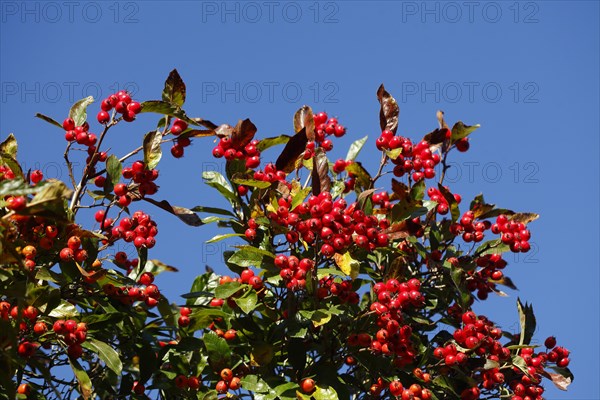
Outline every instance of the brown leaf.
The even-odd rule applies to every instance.
[[[222,124],[214,129],[216,135],[220,138],[228,137],[232,136],[233,132],[234,132],[234,128],[227,124]]]
[[[178,106],[181,107],[185,101],[186,95],[186,88],[185,84],[176,69],[173,69],[170,73],[165,83],[162,96],[163,101],[169,102]]]
[[[551,380],[556,387],[561,390],[566,391],[568,387],[572,382],[572,381],[571,377],[566,377],[560,374],[544,371],[542,374],[546,377]]]
[[[430,143],[432,147],[440,147],[436,145],[438,145],[442,144],[445,140],[445,136],[446,134],[445,130],[441,129],[437,129],[425,135],[423,139],[424,140]]]
[[[304,128],[306,128],[306,134],[309,141],[315,141],[315,131],[314,116],[311,107],[304,105],[295,113],[294,118],[294,130],[296,133],[300,132]]]
[[[329,174],[329,165],[327,157],[320,147],[316,152],[313,158],[313,166],[311,175],[312,179],[312,190],[314,195],[317,195],[322,192],[329,192],[331,188],[331,180]]]
[[[193,226],[200,226],[204,224],[201,219],[197,214],[190,210],[186,208],[177,206],[172,206],[168,201],[164,200],[159,202],[151,198],[144,198],[144,200],[176,216],[181,220],[188,225]]]
[[[377,97],[379,102],[381,106],[380,111],[380,122],[381,130],[389,130],[395,133],[397,131],[399,112],[399,107],[396,101],[385,89],[383,84],[381,84],[377,91]]]
[[[365,199],[373,194],[377,189],[373,188],[373,189],[366,190],[361,192],[357,197],[357,202],[359,202],[359,203]]]
[[[442,110],[438,110],[436,114],[436,116],[438,120],[439,125],[439,129],[442,130],[449,129],[449,127],[445,121],[444,118],[444,113]]]
[[[181,135],[180,138],[191,137],[202,137],[215,136],[216,134],[215,130],[210,129],[206,130],[200,130],[194,129],[186,132]]]
[[[239,120],[235,128],[233,128],[232,136],[233,148],[242,148],[252,141],[257,131],[257,127],[249,120],[251,119]]]
[[[393,193],[391,197],[393,199],[398,199],[401,201],[407,198],[410,192],[407,185],[393,178],[392,179],[392,184],[391,186]]]
[[[296,161],[302,154],[305,150],[308,140],[305,127],[303,129],[290,138],[283,150],[276,161],[276,168],[285,172],[288,173],[292,172],[295,168]]]
[[[409,237],[410,235],[408,228],[408,225],[406,221],[403,221],[398,223],[394,223],[388,228],[386,232],[390,240],[403,239]]]
[[[519,223],[527,224],[539,218],[539,214],[533,213],[517,213],[513,215],[512,215],[510,219],[510,221]]]

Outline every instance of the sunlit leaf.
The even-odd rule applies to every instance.
[[[75,126],[81,126],[87,119],[87,106],[93,103],[95,99],[91,96],[82,99],[76,102],[71,108],[69,112],[69,117],[75,121]]]
[[[163,101],[169,102],[176,105],[180,107],[184,104],[186,96],[186,88],[185,84],[176,69],[173,69],[166,80],[162,95]]]

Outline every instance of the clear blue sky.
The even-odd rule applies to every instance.
[[[73,101],[90,94],[101,99],[119,88],[130,89],[138,100],[159,99],[164,79],[172,68],[177,68],[188,86],[187,114],[227,124],[249,116],[259,128],[258,137],[290,133],[292,113],[304,103],[338,116],[349,134],[335,143],[334,156],[344,156],[350,142],[367,134],[374,140],[378,132],[378,104],[374,93],[382,81],[401,105],[399,132],[416,140],[436,126],[435,110],[443,109],[449,122],[481,123],[482,127],[472,138],[470,152],[452,157],[457,173],[449,173],[451,187],[467,200],[482,191],[488,201],[516,210],[539,212],[542,218],[532,224],[534,252],[512,259],[507,271],[521,290],[476,305],[476,312],[492,314],[505,330],[517,331],[516,297],[533,303],[538,321],[538,341],[554,333],[561,344],[572,350],[572,369],[577,377],[569,392],[563,393],[546,384],[548,399],[599,399],[599,196],[599,5],[598,1],[470,2],[369,2],[365,1],[297,2],[186,2],[168,1],[77,2],[0,1],[0,137],[15,132],[20,142],[19,157],[26,167],[41,168],[48,177],[67,179],[62,157],[65,142],[60,131],[32,117],[38,111],[62,120]],[[188,228],[171,216],[157,210],[152,213],[159,224],[158,244],[149,255],[179,268],[181,273],[162,276],[157,283],[175,301],[207,263],[222,272],[221,252],[227,244],[209,246],[202,243],[217,233],[215,227]],[[161,163],[160,198],[168,196],[176,204],[189,207],[221,201],[201,180],[201,170],[223,170],[224,164],[210,157],[211,139],[204,139],[187,149],[185,158],[176,161],[167,155]],[[150,130],[157,120],[144,114],[136,124],[116,129],[108,144],[120,155],[141,143],[142,134]],[[373,141],[360,157],[371,169],[378,158]],[[275,152],[266,152],[263,159],[276,158]]]

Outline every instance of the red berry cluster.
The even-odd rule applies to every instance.
[[[231,137],[227,136],[222,138],[212,152],[213,156],[217,158],[225,157],[226,160],[233,160],[237,159],[241,160],[245,160],[247,169],[254,169],[260,165],[260,151],[258,148],[259,140],[253,140],[244,146],[242,146],[234,141]]]
[[[451,225],[450,230],[454,235],[458,235],[462,233],[462,238],[466,243],[475,242],[481,242],[484,237],[484,232],[492,227],[490,221],[475,221],[475,215],[473,211],[469,210],[463,214],[459,222]]]
[[[341,303],[358,304],[360,299],[358,294],[352,289],[352,280],[343,280],[340,282],[335,281],[332,276],[327,276],[320,279],[317,294],[320,299],[323,299],[330,296],[334,296],[340,299]]]
[[[314,261],[308,258],[304,258],[300,260],[294,255],[286,256],[288,255],[279,255],[275,257],[274,264],[280,271],[280,275],[287,288],[296,291],[305,288],[306,284],[306,280],[305,280],[307,272],[311,270],[314,266]]]
[[[497,234],[501,233],[501,239],[503,243],[510,245],[511,252],[528,252],[531,247],[529,241],[531,236],[530,232],[523,223],[510,221],[506,215],[502,214],[497,217],[496,223],[491,226],[492,232]]]
[[[66,118],[63,122],[62,126],[65,131],[65,139],[70,142],[76,142],[76,143],[90,147],[94,146],[97,142],[97,137],[94,133],[89,133],[89,125],[86,121],[80,126],[75,126],[75,121],[71,118]]]
[[[171,149],[171,153],[175,158],[179,158],[183,157],[184,153],[184,148],[189,146],[191,143],[190,137],[178,137],[175,142]],[[170,131],[173,135],[178,136],[186,130],[188,126],[187,122],[176,118],[171,126]]]
[[[402,149],[401,153],[391,160],[395,165],[393,172],[395,176],[400,177],[412,172],[411,178],[416,182],[423,180],[423,178],[430,179],[436,176],[434,169],[441,159],[438,153],[432,153],[430,143],[424,139],[415,146],[408,137],[396,136],[391,130],[384,130],[376,141],[376,145],[378,149],[383,151],[390,150]]]
[[[432,392],[418,384],[413,384],[409,387],[405,388],[399,380],[392,380],[389,384],[388,388],[391,395],[404,400],[411,400],[415,399],[428,400],[432,399]]]
[[[417,279],[413,278],[406,282],[401,283],[396,279],[392,278],[385,282],[379,282],[374,285],[373,290],[377,297],[377,301],[371,305],[371,309],[376,310],[378,314],[386,314],[389,310],[389,316],[401,320],[401,317],[396,318],[405,307],[413,307],[418,308],[424,306],[424,298],[420,291],[421,282]],[[382,313],[380,309],[381,305],[385,308]]]
[[[140,113],[142,108],[141,104],[132,100],[129,94],[125,91],[120,91],[109,96],[101,102],[101,110],[97,115],[97,119],[100,124],[107,124],[110,120],[110,116],[108,112],[114,108],[116,112],[122,114],[123,121],[129,122],[133,121],[138,113]]]
[[[290,183],[286,181],[287,174],[283,171],[278,171],[274,163],[270,163],[265,166],[264,171],[258,170],[254,172],[253,177],[256,180],[268,182],[281,182],[287,186],[291,187]]]
[[[197,376],[193,375],[186,376],[181,374],[174,378],[175,386],[180,389],[185,390],[189,389],[193,391],[198,390],[202,385],[202,381],[201,376]]]
[[[7,166],[5,165],[0,165],[0,182],[4,180],[11,180],[15,178],[14,172]]]
[[[156,285],[152,283],[154,280],[154,276],[148,272],[143,273],[138,281],[138,286],[130,286],[116,287],[110,283],[103,285],[102,289],[107,296],[113,298],[126,305],[131,305],[138,301],[142,301],[150,308],[156,306],[161,295],[160,291]]]
[[[121,251],[120,251],[115,254],[114,259],[114,263],[127,271],[128,275],[133,269],[134,268],[138,266],[139,260],[140,259],[136,258],[130,260],[125,252]],[[151,283],[153,282],[148,282]]]
[[[468,276],[466,281],[468,290],[473,291],[477,290],[477,297],[481,300],[485,300],[490,292],[494,291],[496,285],[494,282],[490,282],[490,280],[497,281],[503,278],[503,274],[502,269],[506,268],[507,262],[503,259],[501,254],[490,254],[479,257],[475,260],[476,264],[480,269],[473,271],[468,271]]]
[[[53,331],[58,335],[62,337],[62,339],[68,347],[67,350],[67,354],[72,358],[78,358],[83,354],[83,349],[81,345],[87,339],[87,325],[83,322],[78,323],[75,321],[70,319],[68,320],[58,320],[53,323]]]
[[[159,187],[153,182],[158,178],[159,174],[158,170],[154,169],[147,169],[145,163],[139,160],[133,163],[131,167],[125,167],[122,171],[122,175],[124,179],[132,179],[134,183],[139,185],[137,189],[139,193],[142,197],[146,195],[152,195],[156,193]]]
[[[424,306],[424,298],[420,291],[421,282],[414,277],[407,282],[400,283],[397,279],[392,278],[385,282],[379,282],[374,285],[373,290],[378,299],[370,305],[370,310],[377,315],[377,324],[379,329],[374,338],[369,338],[368,345],[373,353],[394,356],[394,365],[401,368],[413,362],[418,353],[412,346],[411,341],[412,329],[410,325],[401,325],[402,319],[402,311],[410,307],[418,308]],[[363,345],[367,338],[358,335],[358,345]],[[356,345],[352,334],[349,339],[349,345]]]
[[[330,192],[322,192],[317,196],[311,195],[306,202],[301,203],[295,208],[291,210],[291,197],[278,199],[278,209],[274,212],[270,212],[268,216],[274,222],[289,228],[286,238],[289,243],[296,243],[301,238],[309,244],[314,243],[318,238],[322,243],[319,253],[326,257],[331,257],[337,252],[341,253],[353,244],[370,251],[378,247],[387,246],[389,238],[387,234],[383,232],[377,217],[365,215],[363,211],[356,208],[357,204],[353,203],[349,206],[343,198],[333,201]]]
[[[308,159],[313,158],[316,144],[326,152],[327,152],[333,149],[333,142],[327,136],[341,137],[345,135],[346,131],[345,127],[339,124],[337,118],[328,118],[328,115],[324,111],[314,115],[315,131],[315,141],[308,141],[304,154],[304,159]]]
[[[131,218],[122,218],[118,226],[112,227],[110,230],[110,240],[115,241],[121,239],[129,243],[133,242],[134,246],[138,248],[142,247],[151,248],[156,244],[155,236],[158,234],[157,224],[152,220],[150,216],[142,211],[135,211]],[[96,215],[96,220],[100,219],[102,221],[98,212]],[[106,217],[104,221],[106,224]]]
[[[180,310],[180,316],[178,319],[178,325],[181,327],[188,327],[191,321],[190,318],[191,310],[189,307],[181,307]]]
[[[527,399],[536,400],[542,400],[542,395],[544,391],[543,387],[539,385],[541,381],[545,366],[549,363],[554,363],[559,367],[563,368],[568,366],[570,362],[569,356],[570,352],[562,346],[556,346],[556,339],[553,337],[548,337],[544,342],[548,352],[534,353],[534,348],[525,348],[520,350],[520,354],[527,366],[528,375],[524,374],[517,367],[512,370],[519,376],[511,381],[509,385],[513,391],[513,395],[510,400],[523,400]]]
[[[220,373],[221,380],[216,383],[215,390],[220,394],[224,394],[228,392],[228,390],[237,390],[241,388],[241,381],[239,377],[235,376],[232,370],[228,368],[224,368]]]
[[[19,328],[21,335],[21,339],[17,349],[18,355],[24,358],[29,358],[36,352],[40,345],[36,342],[24,338],[30,333],[32,325],[35,334],[39,336],[47,331],[47,326],[43,321],[36,322],[38,317],[38,310],[33,306],[20,307],[11,305],[8,301],[2,301],[0,304],[0,318],[5,321],[14,321],[14,323],[19,322]],[[4,334],[0,334],[0,340],[4,340],[8,339]]]
[[[437,214],[444,215],[448,213],[450,207],[447,200],[438,188],[432,187],[427,189],[427,193],[431,200],[438,203],[436,208]],[[457,204],[460,204],[462,197],[458,194],[452,194]]]
[[[88,254],[86,250],[81,248],[81,240],[79,236],[74,235],[69,238],[67,242],[67,246],[60,251],[59,255],[60,259],[64,262],[75,261],[79,263],[83,262],[88,258]]]

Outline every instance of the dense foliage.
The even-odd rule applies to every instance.
[[[534,342],[535,319],[531,305],[517,302],[521,331],[516,335],[502,331],[491,319],[470,310],[474,300],[483,301],[491,294],[504,295],[499,286],[516,287],[505,274],[507,264],[502,253],[529,251],[529,225],[538,215],[498,208],[479,195],[468,204],[443,184],[449,154],[469,150],[469,135],[479,127],[456,122],[450,129],[438,111],[439,127],[416,142],[397,133],[399,106],[382,85],[376,93],[380,104],[380,135],[374,144],[381,152],[381,163],[372,175],[356,159],[368,137],[354,141],[345,159],[330,161],[326,155],[346,129],[337,119],[303,106],[293,117],[294,134],[256,140],[257,127],[247,118],[231,126],[188,116],[183,109],[187,90],[176,70],[168,76],[161,100],[138,102],[122,91],[102,100],[97,118],[101,132],[95,136],[86,115],[94,99],[88,97],[74,104],[62,125],[46,115],[36,115],[63,131],[67,144],[64,156],[69,169],[69,183],[44,178],[40,171],[23,171],[17,161],[17,141],[12,134],[0,144],[0,398],[165,398],[348,399],[352,398],[451,399],[508,398],[514,400],[542,399],[544,377],[564,390],[571,381],[568,351],[549,336],[541,346]],[[197,277],[178,303],[168,301],[154,282],[155,275],[176,269],[148,256],[159,239],[157,223],[136,205],[149,203],[193,226],[210,225],[229,230],[210,239],[211,243],[234,238],[245,243],[222,254],[231,274],[219,277],[211,270]],[[211,156],[225,159],[227,173],[203,172],[205,183],[220,192],[229,208],[201,206],[187,209],[156,198],[161,178],[157,169],[166,143],[173,157],[181,158],[190,142],[217,140]],[[103,147],[104,139],[114,127],[134,123],[141,113],[160,114],[157,129],[145,135],[141,146],[119,158]],[[260,153],[274,146],[284,146],[274,162],[264,163]],[[116,246],[136,248],[137,258],[131,259]],[[73,159],[87,155],[82,171],[76,171]],[[92,208],[95,220],[86,220],[78,211]]]

